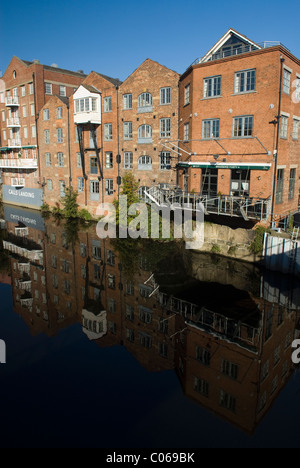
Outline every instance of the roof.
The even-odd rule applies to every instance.
[[[138,70],[142,68],[145,63],[149,61],[156,65],[165,69],[171,71],[179,76],[181,75],[177,72],[169,68],[164,65],[160,64],[160,63],[149,58],[147,58],[124,80],[123,84],[127,82]]]
[[[87,76],[86,74],[80,72],[76,72],[69,70],[51,66],[38,63],[39,64],[46,70],[55,71],[53,72],[63,73],[75,76],[82,77],[84,77],[83,78]],[[35,61],[28,61],[21,59],[20,59],[26,66],[30,66],[35,64]]]
[[[122,84],[122,80],[121,82],[118,78],[113,78],[103,74],[93,71],[91,72],[93,72],[100,76],[106,80],[110,82],[115,86],[119,86]]]
[[[101,94],[101,93],[98,89],[91,85],[88,85],[83,83],[79,86],[81,86],[88,90],[89,92],[94,93]]]

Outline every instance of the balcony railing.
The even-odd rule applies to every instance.
[[[31,280],[25,281],[27,280],[19,280],[18,283],[18,287],[22,290],[29,292],[31,292],[32,287],[32,283]]]
[[[37,164],[37,160],[35,159],[25,159],[19,158],[17,159],[0,159],[0,168],[10,168],[31,169],[35,169],[38,167]]]
[[[9,96],[11,97],[7,97],[5,103],[6,106],[9,107],[19,106],[20,104],[19,105],[19,100],[17,96]]]
[[[24,187],[25,185],[25,179],[23,178],[11,178],[11,186],[14,187],[18,188],[20,187]]]
[[[19,139],[9,139],[8,142],[8,147],[11,148],[20,148],[22,147],[21,140]]]
[[[34,298],[27,298],[25,299],[20,299],[20,302],[21,306],[27,308],[31,311],[32,311],[33,299]]]
[[[19,127],[21,126],[20,121],[21,120],[17,117],[13,118],[8,118],[7,121],[7,127]]]
[[[42,261],[43,259],[43,251],[41,250],[30,250],[20,246],[8,241],[3,241],[3,248],[14,254],[27,259],[34,262],[37,261]]]
[[[18,263],[18,269],[21,274],[25,273],[28,274],[30,273],[30,267],[31,267],[30,263]]]

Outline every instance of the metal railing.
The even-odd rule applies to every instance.
[[[22,144],[21,145],[21,140],[19,139],[9,139],[8,142],[8,147],[13,148],[18,147],[16,148],[21,148]]]
[[[7,127],[19,127],[20,125],[20,119],[17,117],[13,118],[8,118],[7,121]]]
[[[7,97],[5,101],[6,106],[19,106],[19,98],[16,96],[9,96],[11,97]]]
[[[31,169],[35,169],[38,167],[37,160],[35,159],[24,159],[20,158],[16,159],[10,159],[12,158],[8,159],[0,159],[0,168],[18,168]]]

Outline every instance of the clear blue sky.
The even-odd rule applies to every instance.
[[[243,2],[234,0],[229,1],[173,0],[116,0],[111,2],[99,0],[47,1],[2,0],[0,8],[1,39],[0,50],[0,70],[4,72],[12,56],[16,55],[27,60],[39,59],[41,63],[50,65],[55,62],[59,67],[74,70],[83,69],[86,74],[93,70],[123,80],[148,57],[168,67],[181,73],[198,57],[203,55],[231,26],[258,43],[266,40],[280,41],[290,49],[295,56],[300,57],[300,41],[298,36],[300,12],[300,2],[288,0],[260,1]]]

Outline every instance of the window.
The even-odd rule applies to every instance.
[[[202,138],[204,139],[219,138],[220,123],[220,119],[206,119],[208,120],[203,120],[202,129]]]
[[[105,195],[109,196],[112,195],[113,195],[113,179],[105,179]]]
[[[90,173],[93,174],[97,174],[98,172],[97,158],[95,157],[91,157],[90,160]]]
[[[49,120],[49,109],[44,109],[43,112],[43,120],[45,121]],[[24,107],[26,107],[25,105]]]
[[[113,251],[108,249],[107,252],[107,264],[111,266],[114,266],[115,264],[115,255]]]
[[[108,274],[108,288],[113,289],[115,289],[115,276],[112,274]]]
[[[46,154],[45,152],[46,167],[51,167],[51,153],[47,152]]]
[[[138,161],[138,169],[141,170],[152,170],[152,160],[150,156],[141,156]]]
[[[293,122],[293,131],[292,136],[293,140],[298,140],[299,132],[299,121],[298,119],[294,119]]]
[[[21,95],[23,98],[26,94],[26,91],[25,86],[21,86]]]
[[[158,352],[161,357],[166,358],[168,357],[168,345],[165,343],[159,342],[158,345]]]
[[[81,269],[81,277],[82,279],[86,279],[86,274],[87,270],[85,265],[81,265],[80,271]]]
[[[35,108],[34,104],[30,104],[30,110],[31,116],[34,116],[35,114]]]
[[[286,69],[284,69],[283,74],[283,92],[287,94],[291,93],[290,92],[291,76],[291,72]]]
[[[110,95],[109,97],[105,97],[103,100],[103,111],[104,113],[111,112],[112,110],[112,99]]]
[[[239,370],[237,365],[230,362],[226,360],[223,360],[222,365],[222,373],[227,376],[234,380],[237,380],[238,378],[238,372]]]
[[[132,169],[133,167],[133,153],[131,152],[125,152],[124,155],[124,169]]]
[[[22,111],[23,117],[27,117],[27,106],[25,105],[23,106],[22,107]]]
[[[90,184],[90,195],[91,201],[98,201],[99,199],[99,181],[91,181]]]
[[[171,104],[171,87],[165,87],[160,89],[160,105],[166,105]]]
[[[6,141],[7,139],[7,135],[6,130],[3,130],[3,140]]]
[[[56,237],[55,233],[51,233],[50,238],[50,240],[53,245],[56,244]]]
[[[44,130],[44,142],[45,144],[49,144],[50,142],[50,134],[49,130]]]
[[[271,310],[269,310],[267,314],[266,326],[265,337],[265,341],[266,341],[272,336],[272,332],[273,316],[273,311]]]
[[[125,313],[126,320],[130,321],[134,321],[134,307],[130,305],[126,304]]]
[[[2,111],[2,121],[5,122],[5,111]]]
[[[285,349],[289,348],[291,344],[292,340],[292,337],[291,332],[289,332],[286,337],[285,342]]]
[[[150,93],[146,92],[139,95],[138,100],[137,107],[138,105],[138,112],[152,112],[152,102],[153,104],[152,96]]]
[[[271,395],[275,392],[278,386],[278,375],[276,375],[273,380],[272,383],[271,391]]]
[[[33,83],[30,83],[29,86],[29,93],[31,96],[34,92],[34,87]]]
[[[205,78],[203,84],[203,98],[207,98],[220,96],[221,94],[221,76],[215,76],[213,77]]]
[[[34,124],[31,128],[32,132],[32,138],[36,138],[36,127]]]
[[[110,123],[106,124],[104,124],[104,140],[107,141],[111,141],[113,139],[112,128],[112,124]]]
[[[109,299],[108,302],[108,309],[109,313],[116,313],[116,301],[113,299]]]
[[[57,289],[58,287],[58,280],[57,275],[53,275],[52,278],[52,283],[54,288]]]
[[[284,169],[278,169],[277,174],[277,178],[276,197],[276,203],[278,204],[283,202],[283,196],[284,178]]]
[[[211,354],[207,349],[197,346],[196,347],[196,357],[197,361],[206,366],[210,366]]]
[[[47,182],[47,187],[49,191],[52,191],[53,189],[53,183],[52,179],[48,179]]]
[[[64,157],[63,153],[59,152],[60,153],[57,153],[58,162],[58,166],[60,167],[64,167]]]
[[[4,92],[0,92],[0,102],[3,103],[4,103]]]
[[[234,413],[236,409],[236,399],[224,391],[222,389],[220,392],[220,400],[219,402],[221,407],[225,408]]]
[[[148,198],[146,192],[147,191],[149,187],[145,186],[143,186],[138,189],[138,195],[140,200],[147,202],[148,200]]]
[[[162,334],[167,334],[168,332],[168,318],[164,319],[163,317],[160,317],[158,322],[158,326],[159,332],[164,333]]]
[[[189,123],[185,123],[184,126],[184,141],[188,141],[189,139]]]
[[[240,71],[236,73],[235,74],[234,90],[235,94],[241,93],[250,92],[255,90],[256,75],[256,71],[257,70],[254,69],[250,70]]]
[[[111,152],[105,152],[105,168],[108,169],[113,168],[113,153]]]
[[[130,281],[126,281],[126,294],[129,295],[134,295],[134,286],[132,282]]]
[[[145,286],[144,284],[140,284],[139,286],[139,290],[140,296],[144,298],[148,298],[152,292],[153,291],[151,287]]]
[[[190,102],[190,85],[186,85],[188,86],[185,86],[184,91],[184,105],[188,105]]]
[[[289,190],[289,200],[290,200],[294,199],[295,191],[296,173],[296,168],[293,168],[291,169],[290,170]]]
[[[56,118],[58,119],[62,119],[62,114],[63,110],[61,106],[60,106],[56,108]]]
[[[161,152],[160,155],[160,170],[170,170],[171,168],[171,157],[170,152]]]
[[[171,137],[171,119],[169,118],[162,118],[164,119],[160,119],[160,138],[166,138]]]
[[[52,84],[50,83],[45,83],[45,94],[50,95],[52,94]]]
[[[101,272],[100,265],[96,264],[93,265],[94,269],[94,279],[95,281],[100,280],[101,276]]]
[[[66,294],[70,294],[70,282],[67,280],[65,280],[64,283],[64,290]]]
[[[293,94],[293,102],[298,103],[300,102],[300,78],[297,74],[297,78],[293,83],[293,87],[295,87],[295,90]]]
[[[133,122],[124,122],[123,125],[123,136],[124,140],[129,140],[133,138],[132,123]]]
[[[282,372],[282,377],[283,379],[286,375],[288,371],[288,363],[286,360],[283,365]]]
[[[126,328],[126,338],[128,341],[133,343],[134,341],[134,331],[131,329]]]
[[[113,321],[108,321],[108,328],[109,332],[115,335],[117,331],[117,327],[116,323],[112,322]]]
[[[82,153],[78,152],[76,154],[76,162],[77,168],[82,168],[82,165],[81,154]]]
[[[68,274],[69,272],[69,262],[68,262],[65,260],[63,260],[63,267],[62,265],[63,272]]]
[[[87,248],[86,244],[82,243],[80,243],[80,256],[83,258],[85,258],[87,253]]]
[[[84,178],[82,177],[78,177],[77,180],[77,189],[79,193],[84,192]]]
[[[147,324],[153,323],[152,322],[152,310],[141,306],[139,308],[139,317],[141,322]]]
[[[57,143],[63,143],[63,129],[61,128],[57,128]]]
[[[140,332],[139,335],[139,343],[145,348],[150,349],[152,346],[152,337],[149,335],[145,333]]]
[[[61,197],[65,197],[65,181],[60,180],[59,183],[60,191],[60,195]]]
[[[262,372],[261,377],[262,381],[266,379],[269,374],[269,361],[266,361],[262,368]]]
[[[283,115],[281,117],[280,133],[280,137],[282,138],[285,139],[287,138],[288,122],[288,117]]]
[[[274,366],[276,366],[280,360],[280,353],[281,349],[280,344],[279,346],[275,348],[274,353]]]
[[[194,380],[194,390],[207,398],[209,397],[209,386],[208,382],[204,380],[197,377],[195,377]]]
[[[65,97],[66,95],[66,86],[60,85],[59,88],[59,94],[60,96]]]
[[[93,240],[92,243],[92,255],[93,259],[98,260],[102,259],[101,258],[101,245],[100,240]]]
[[[233,119],[233,136],[236,137],[247,137],[252,136],[253,128],[253,116],[243,116],[241,117],[237,117]]]
[[[26,127],[24,127],[24,138],[27,139],[28,137],[28,128]]]
[[[152,127],[149,125],[144,125],[141,125],[138,130],[138,143],[152,143]]]
[[[123,95],[123,110],[127,110],[132,109],[132,94],[127,94]]]

